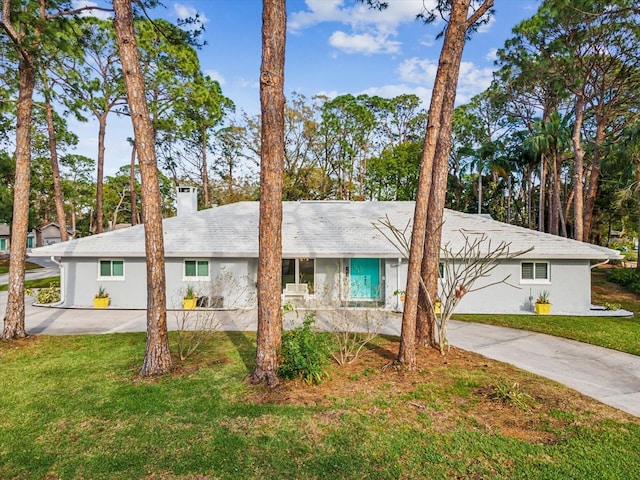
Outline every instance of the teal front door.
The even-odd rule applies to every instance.
[[[350,260],[350,295],[352,299],[365,299],[367,300],[380,298],[380,264],[379,259],[363,258],[354,258]]]

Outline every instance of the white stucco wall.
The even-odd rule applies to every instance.
[[[479,279],[474,285],[474,289],[507,278],[506,282],[491,286],[466,294],[456,308],[456,313],[508,313],[512,314],[532,312],[535,299],[541,291],[548,290],[552,306],[552,313],[573,314],[583,314],[591,309],[591,279],[590,264],[588,260],[549,260],[549,282],[533,282],[521,281],[521,264],[523,260],[516,259],[498,266],[491,273],[491,277]],[[405,259],[400,269],[400,290],[404,290],[406,285],[407,264]]]
[[[456,313],[527,313],[533,310],[532,303],[542,290],[549,291],[553,313],[578,314],[590,311],[590,269],[588,260],[549,260],[549,282],[529,283],[520,281],[521,260],[514,260],[495,268],[490,279],[479,279],[474,288],[508,277],[508,282],[518,288],[503,284],[493,285],[481,290],[469,293],[464,297],[456,309]],[[192,285],[199,295],[206,295],[211,299],[223,297],[223,308],[236,308],[256,305],[257,259],[234,258],[222,259],[209,259],[209,279],[184,279],[184,258],[166,258],[167,308],[181,308],[181,300],[188,285]],[[65,305],[91,307],[94,295],[102,285],[111,296],[111,306],[123,308],[146,308],[146,265],[144,259],[124,259],[124,278],[99,279],[98,259],[88,258],[64,260]],[[315,267],[315,300],[321,300],[330,306],[348,298],[349,281],[345,273],[344,265],[349,259],[317,259]],[[404,290],[406,285],[407,263],[404,259],[400,264],[397,259],[384,259],[382,263],[381,278],[385,308],[396,310],[402,308],[398,295],[394,295],[395,290]]]
[[[255,304],[256,286],[256,259],[209,259],[209,277],[205,279],[185,279],[184,274],[184,259],[166,258],[165,263],[168,308],[181,308],[181,302],[188,285],[192,285],[198,295],[206,295],[210,297],[223,297],[223,307],[228,308],[240,307]],[[119,308],[146,308],[147,302],[146,275],[146,261],[140,258],[113,258],[119,260],[124,260],[124,278],[99,278],[99,269],[98,258],[76,258],[69,260],[64,260],[65,306],[92,307],[94,297],[101,286],[111,295],[111,306]]]
[[[95,295],[101,286],[111,295],[111,304],[124,308],[146,308],[147,291],[146,286],[146,264],[144,259],[127,259],[117,258],[117,260],[124,260],[124,278],[116,278],[109,279],[99,278],[99,264],[97,258],[76,258],[69,260],[63,260],[64,270],[65,296],[64,300],[65,305],[74,306],[92,307]]]

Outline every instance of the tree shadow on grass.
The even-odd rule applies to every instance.
[[[253,370],[255,363],[256,343],[255,345],[255,333],[240,332],[234,331],[225,331],[225,333],[229,339],[237,349],[238,354],[246,369],[250,372]]]

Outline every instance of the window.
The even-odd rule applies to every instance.
[[[549,262],[522,262],[521,267],[521,281],[527,283],[549,283]]]
[[[0,238],[0,250],[4,251],[5,249],[6,251],[6,239],[2,238],[1,240]]]
[[[209,278],[209,260],[185,260],[184,265],[184,277],[189,278],[195,279],[204,280]]]
[[[124,260],[99,260],[99,277],[102,279],[124,279]]]
[[[282,259],[282,288],[284,289],[287,283],[294,284],[307,284],[309,293],[313,293],[314,289],[315,273],[315,260],[307,258],[300,258],[296,259]]]

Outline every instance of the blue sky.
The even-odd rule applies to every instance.
[[[416,94],[422,99],[424,108],[428,107],[442,41],[436,37],[443,27],[442,21],[427,26],[415,19],[423,4],[433,4],[436,0],[388,0],[389,8],[381,13],[353,0],[288,0],[287,4],[288,22],[285,69],[285,93],[298,92],[309,98],[319,93],[331,97],[343,94],[365,94],[392,97],[406,93]],[[176,1],[164,0],[165,8],[157,9],[152,16],[163,17],[171,21],[198,13],[205,27],[203,38],[207,44],[199,52],[202,70],[221,83],[223,93],[235,103],[237,110],[253,115],[259,114],[259,93],[258,80],[261,50],[261,0],[192,0]],[[521,21],[533,15],[540,4],[541,0],[495,0],[496,13],[491,22],[474,35],[465,47],[456,103],[464,103],[488,86],[494,69],[495,52],[511,35],[511,29]],[[125,138],[131,135],[127,119],[117,119],[114,115],[108,127],[106,174],[111,176],[120,165],[127,163],[129,148]],[[81,145],[76,152],[95,158],[97,149],[96,124],[73,126],[75,131],[81,130]],[[85,0],[76,0],[78,4],[91,3]]]

